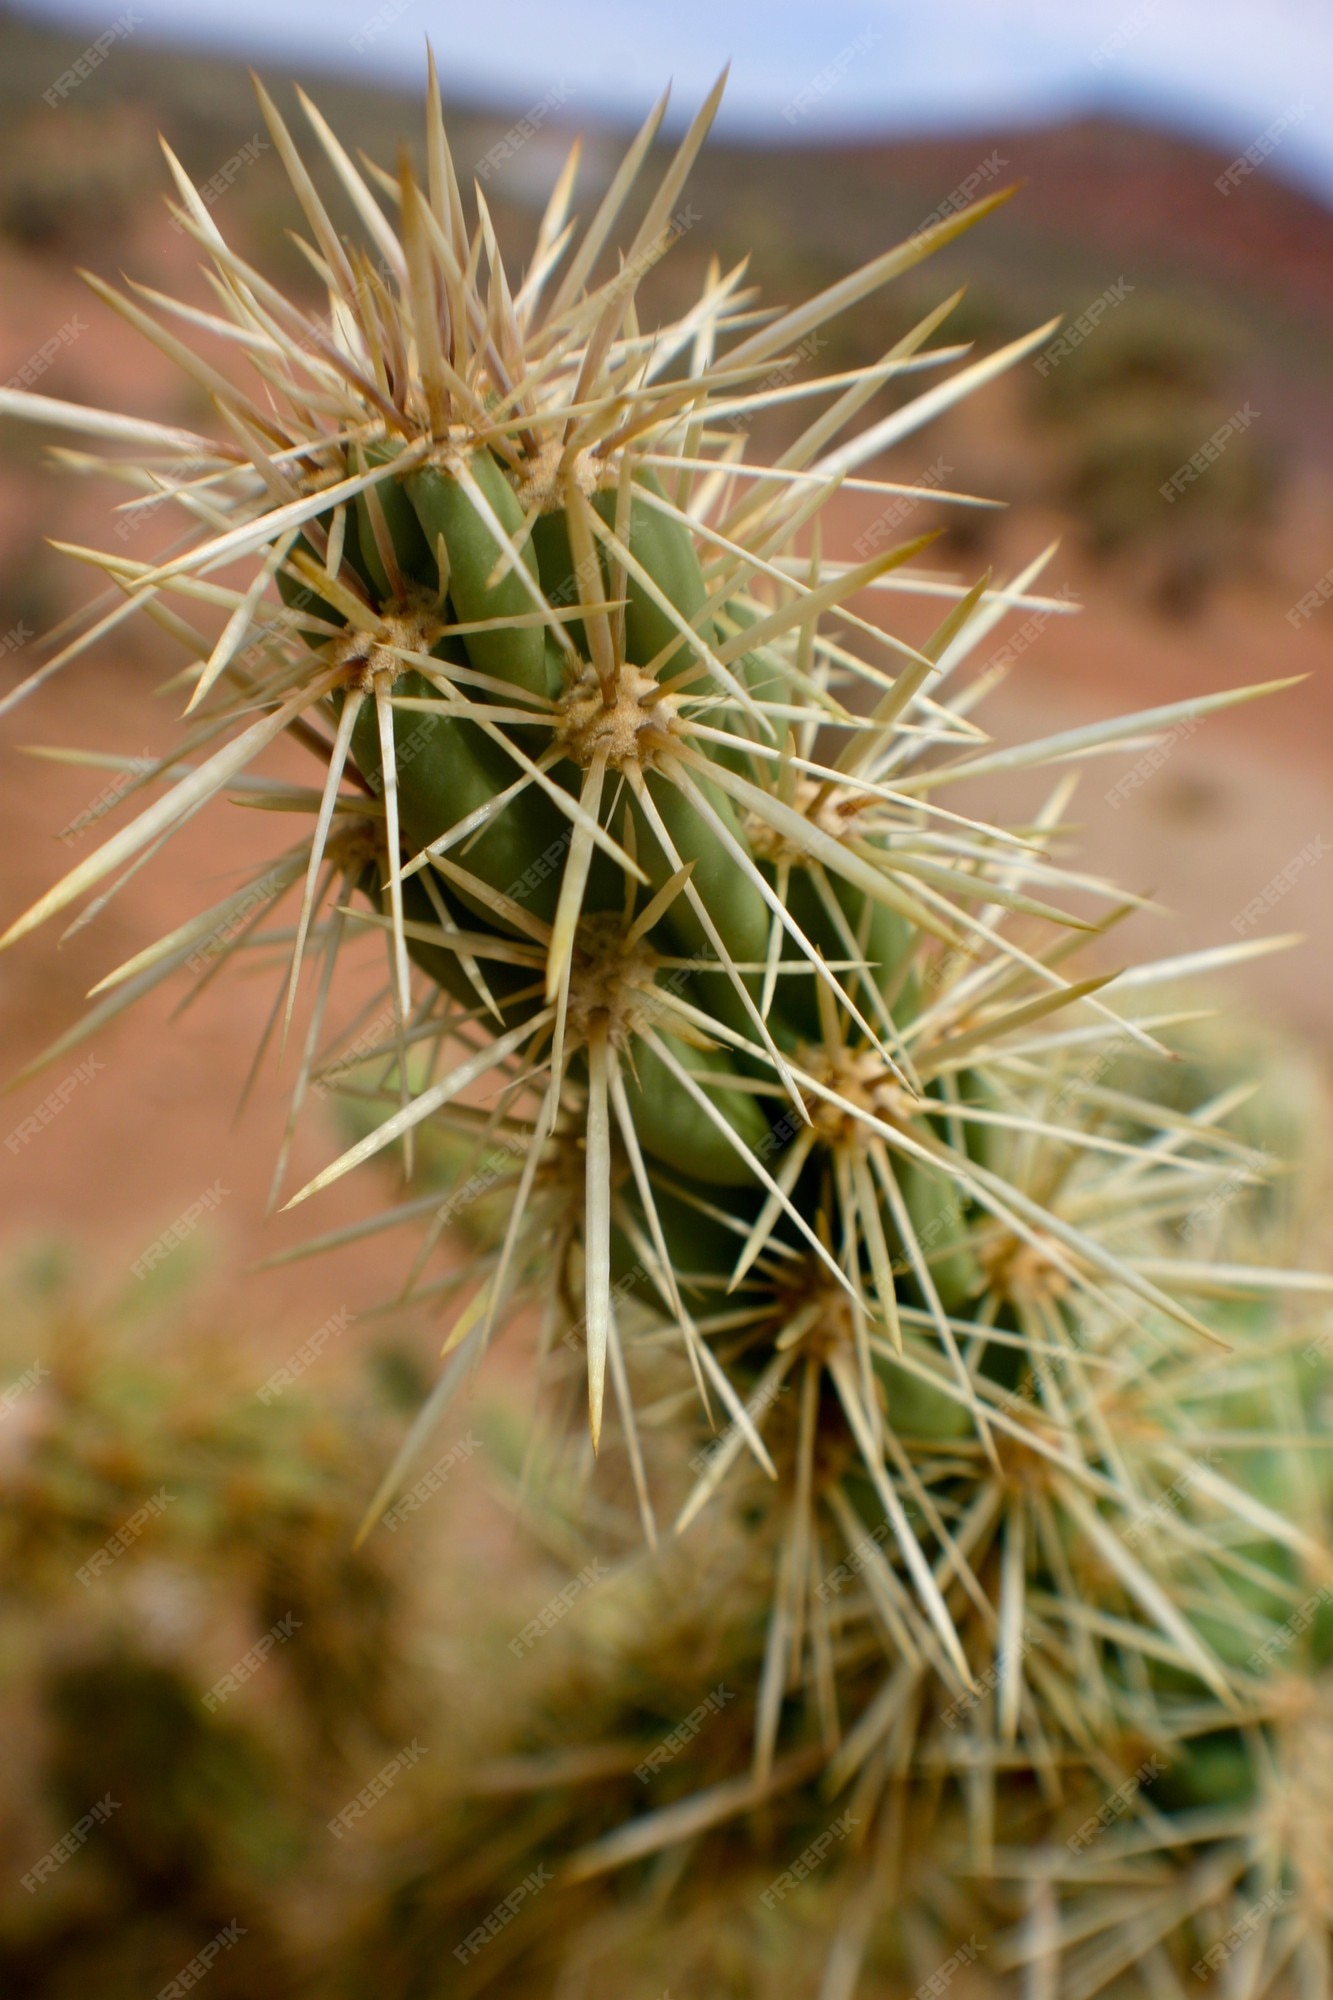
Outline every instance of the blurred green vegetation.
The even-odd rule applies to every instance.
[[[261,1403],[218,1327],[201,1322],[187,1290],[160,1284],[154,1296],[93,1297],[55,1250],[34,1259],[4,1285],[3,1379],[13,1384],[0,1425],[0,1552],[9,1603],[0,1690],[10,1747],[3,1815],[8,1887],[0,1894],[0,1991],[57,2000],[96,1988],[113,2000],[155,1991],[233,1918],[245,1928],[245,1952],[218,1958],[211,1991],[259,1996],[287,1993],[306,1953],[293,1897],[325,1835],[320,1823],[421,1721],[403,1667],[407,1602],[398,1547],[383,1536],[356,1552],[354,1530],[390,1447],[394,1414],[379,1366],[354,1394],[291,1392]],[[105,1796],[117,1806],[64,1864],[27,1892],[17,1880]],[[284,1633],[247,1688],[219,1703],[202,1699],[219,1677],[275,1627]],[[84,1567],[156,1495],[156,1512],[106,1567]]]

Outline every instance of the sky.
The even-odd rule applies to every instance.
[[[423,77],[425,37],[434,43],[447,94],[523,108],[563,91],[562,117],[639,119],[670,77],[679,116],[698,103],[728,59],[734,65],[719,130],[733,136],[806,140],[873,131],[886,135],[1050,121],[1102,109],[1198,135],[1235,157],[1262,143],[1263,171],[1305,185],[1333,204],[1333,0],[481,0],[142,0],[137,0],[128,17],[137,36],[217,48],[269,70],[287,63],[415,86]],[[91,39],[124,12],[115,0],[26,0],[19,11],[55,23],[86,26]]]

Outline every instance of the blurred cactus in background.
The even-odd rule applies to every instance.
[[[303,107],[361,235],[340,234],[277,106],[260,90],[266,125],[305,214],[328,313],[311,318],[233,250],[176,162],[176,219],[210,261],[214,311],[91,280],[96,293],[180,364],[217,413],[212,436],[3,389],[0,410],[135,452],[76,460],[183,514],[182,536],[157,558],[75,549],[114,589],[29,686],[141,611],[185,645],[179,748],[139,773],[137,814],[9,928],[7,943],[117,883],[224,792],[297,828],[264,871],[110,972],[48,1062],[175,974],[208,978],[235,958],[279,968],[256,1089],[291,1070],[291,1111],[273,1192],[311,1097],[341,1100],[353,1140],[288,1206],[380,1155],[400,1158],[404,1184],[372,1226],[422,1225],[398,1299],[445,1310],[444,1367],[361,1519],[381,1520],[500,1329],[533,1310],[542,1421],[525,1441],[498,1427],[494,1453],[540,1500],[565,1582],[503,1629],[507,1608],[473,1613],[470,1635],[474,1730],[495,1752],[474,1769],[457,1726],[401,1692],[393,1575],[350,1547],[359,1432],[251,1409],[234,1437],[216,1410],[182,1462],[172,1533],[236,1561],[252,1537],[263,1557],[243,1591],[257,1625],[289,1597],[309,1606],[320,1644],[290,1649],[292,1779],[259,1811],[260,1750],[201,1722],[177,1667],[126,1656],[68,1671],[52,1692],[61,1800],[139,1767],[155,1718],[179,1748],[181,1800],[133,1820],[136,1870],[198,1916],[242,1899],[279,1980],[304,1947],[272,1881],[326,1904],[322,1993],[627,1992],[872,1992],[1176,1993],[1262,1896],[1274,1898],[1243,1937],[1248,1995],[1328,1992],[1330,1802],[1312,1779],[1288,1808],[1301,1731],[1327,1734],[1331,1567],[1307,1303],[1330,1284],[1301,1270],[1234,1080],[1176,1053],[1196,1022],[1179,984],[1271,947],[1255,941],[1108,974],[1101,940],[1140,903],[1063,862],[1067,771],[1015,827],[969,815],[967,781],[1136,753],[1182,722],[1268,690],[1245,688],[997,748],[976,717],[1002,672],[985,646],[1006,618],[1068,612],[1038,587],[1049,549],[1004,583],[932,572],[897,531],[904,501],[967,509],[971,495],[875,479],[876,457],[1051,338],[1047,326],[980,359],[936,341],[956,298],[894,335],[876,364],[814,377],[791,362],[815,331],[982,220],[1004,193],[935,222],[800,307],[772,311],[716,264],[684,317],[642,327],[640,284],[699,219],[683,194],[719,85],[651,191],[640,188],[664,99],[581,234],[571,216],[578,151],[559,178],[522,279],[506,274],[482,191],[469,224],[431,73],[425,175],[357,168],[313,105]],[[355,1746],[400,1746],[425,1711],[442,1747],[407,1787],[435,1820],[388,1812],[313,1863],[301,1813]],[[102,1423],[115,1477],[52,1435],[97,1526],[143,1495],[138,1392]],[[829,503],[854,492],[881,508],[851,564],[832,555]],[[812,412],[773,464],[751,456],[750,420],[786,403]],[[14,1531],[34,1575],[71,1502],[43,1493]],[[152,1409],[164,1463],[180,1452],[191,1399],[169,1383]],[[317,760],[312,786],[252,768],[284,736]],[[339,967],[382,956],[382,987],[345,1008]],[[95,1756],[85,1737],[103,1704],[120,1719]],[[267,1991],[239,1951],[224,1979]]]
[[[1255,565],[1258,530],[1275,510],[1278,487],[1274,467],[1248,425],[1227,439],[1227,450],[1214,456],[1207,481],[1189,485],[1188,504],[1163,507],[1162,488],[1233,414],[1226,397],[1231,345],[1214,320],[1182,297],[1168,301],[1131,298],[1098,325],[1097,335],[1037,378],[1035,409],[1053,426],[1064,447],[1063,495],[1086,529],[1092,551],[1106,558],[1134,552],[1149,565],[1151,599],[1160,610],[1179,617],[1197,613],[1222,577]]]
[[[390,1542],[353,1552],[355,1484],[381,1450],[389,1412],[362,1394],[313,1404],[297,1394],[263,1405],[186,1295],[92,1302],[52,1259],[5,1280],[5,1417],[0,1443],[4,1560],[9,1606],[3,1680],[10,1784],[2,1838],[8,1864],[0,1912],[0,1981],[5,1991],[54,1999],[97,1983],[110,1998],[159,1990],[228,1922],[245,1930],[245,1953],[218,1958],[216,1990],[254,1995],[288,1993],[317,1930],[288,1900],[311,1864],[320,1805],[336,1771],[375,1768],[418,1719],[404,1681],[405,1601]]]

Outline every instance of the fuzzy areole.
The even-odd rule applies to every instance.
[[[1066,1787],[1085,1825],[1116,1755],[1272,1720],[1271,1679],[1253,1653],[1318,1575],[1326,1536],[1273,1441],[1301,1435],[1301,1394],[1216,1359],[1249,1336],[1232,1322],[1328,1287],[1307,1273],[1191,1256],[1186,1225],[1223,1185],[1242,1196],[1259,1178],[1217,1095],[1181,1105],[1163,1072],[1181,1016],[1154,990],[1168,978],[1251,956],[1253,943],[1137,969],[1132,985],[1072,967],[1128,907],[1113,888],[1061,867],[1059,788],[1014,829],[951,808],[963,779],[1081,762],[1267,690],[1234,689],[1021,746],[990,745],[975,717],[989,681],[966,674],[1003,618],[1068,612],[1039,586],[1049,549],[1011,578],[963,584],[924,568],[928,534],[848,564],[825,547],[823,512],[839,494],[897,509],[904,489],[875,475],[879,454],[1046,341],[1049,326],[982,357],[931,344],[957,300],[899,326],[879,364],[815,379],[788,365],[816,329],[964,233],[1007,194],[949,213],[807,304],[766,316],[736,270],[709,269],[697,304],[664,328],[640,327],[637,287],[679,233],[671,218],[719,95],[694,120],[613,270],[608,248],[635,173],[618,182],[582,237],[568,227],[573,173],[560,178],[521,282],[505,275],[485,210],[468,223],[432,77],[425,177],[364,178],[306,106],[368,242],[348,242],[324,205],[272,100],[260,98],[330,285],[319,325],[229,248],[176,164],[180,224],[216,267],[220,316],[260,365],[257,401],[190,351],[140,303],[95,280],[97,294],[179,361],[216,409],[213,438],[0,390],[0,413],[112,437],[142,453],[135,483],[209,487],[188,547],[159,566],[86,550],[122,593],[183,600],[192,692],[180,748],[143,779],[151,802],[9,928],[8,944],[114,879],[213,798],[250,787],[296,842],[277,867],[107,975],[93,1024],[199,958],[280,949],[288,963],[274,1013],[298,1111],[321,1062],[354,1106],[358,1135],[288,1206],[395,1148],[410,1182],[433,1142],[466,1162],[496,1144],[503,1217],[459,1288],[429,1273],[449,1198],[390,1196],[384,1226],[429,1215],[404,1300],[449,1302],[436,1422],[500,1329],[527,1306],[539,1315],[542,1357],[586,1369],[586,1445],[623,1451],[645,1538],[689,1466],[678,1531],[742,1494],[773,1597],[757,1677],[749,1802],[770,1804],[787,1739],[889,1828],[910,1784],[966,1797],[972,1869],[996,1876],[996,1824],[1060,1826]],[[369,930],[385,948],[384,1043],[339,1069],[339,955]],[[316,759],[317,785],[275,787],[248,768],[285,732]],[[774,465],[754,461],[745,416],[783,403],[801,427]],[[933,603],[937,624],[914,645],[877,622],[896,591]],[[918,367],[954,371],[860,430],[870,398]],[[669,1421],[687,1402],[717,1444],[699,1468]],[[636,1855],[673,1843],[679,1820],[638,1819]],[[679,1372],[665,1400],[639,1394],[665,1355]],[[1145,1075],[1117,1085],[1110,1055],[1133,1044]],[[417,1443],[412,1435],[367,1515],[393,1497]],[[852,1550],[866,1550],[839,1593],[820,1582]],[[945,508],[961,498],[924,484],[909,495]],[[280,892],[292,923],[264,929]],[[665,104],[636,147],[642,168]]]

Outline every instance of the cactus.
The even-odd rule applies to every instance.
[[[269,870],[114,970],[48,1060],[171,975],[281,945],[287,961],[271,1024],[283,1060],[297,1020],[290,1133],[315,1081],[338,1086],[358,1118],[358,1136],[288,1206],[395,1146],[416,1183],[378,1222],[428,1221],[403,1296],[446,1299],[446,1367],[367,1515],[371,1518],[505,1320],[534,1301],[550,1373],[577,1350],[594,1453],[606,1430],[608,1374],[638,1513],[653,1544],[666,1491],[681,1533],[725,1493],[753,1513],[774,1596],[754,1668],[753,1782],[774,1783],[788,1734],[810,1727],[835,1783],[878,1805],[905,1769],[958,1780],[976,1853],[991,1855],[1016,1783],[1105,1777],[1104,1741],[1173,1742],[1235,1712],[1247,1676],[1226,1621],[1262,1632],[1300,1578],[1321,1574],[1323,1545],[1237,1472],[1200,1463],[1212,1358],[1265,1301],[1321,1286],[1299,1272],[1189,1255],[1191,1217],[1262,1178],[1263,1162],[1226,1127],[1227,1093],[1176,1103],[1165,1070],[1179,1009],[1138,1004],[1154,986],[1270,948],[1256,942],[1135,969],[1121,984],[1075,963],[1135,902],[1057,861],[1066,779],[1023,827],[991,825],[950,806],[949,788],[974,777],[1102,757],[1267,688],[1232,690],[1007,748],[990,747],[973,715],[996,675],[982,648],[1010,612],[1054,617],[1070,605],[1037,589],[1049,549],[1006,583],[932,575],[918,534],[845,563],[825,553],[822,512],[839,493],[968,505],[968,496],[886,484],[862,468],[1050,336],[1049,326],[981,360],[931,342],[956,300],[896,337],[877,365],[812,383],[784,366],[806,335],[974,226],[1005,193],[932,225],[804,305],[771,315],[715,264],[693,309],[650,334],[638,322],[639,286],[682,230],[676,203],[719,100],[715,90],[685,135],[611,276],[597,273],[666,108],[659,103],[583,236],[570,221],[574,160],[558,181],[521,284],[507,278],[482,194],[470,233],[431,75],[425,176],[358,172],[312,104],[306,113],[360,220],[362,244],[341,237],[267,92],[260,105],[308,221],[328,315],[300,311],[229,246],[175,162],[178,219],[213,265],[218,313],[184,315],[247,353],[264,387],[254,398],[172,332],[172,301],[94,290],[183,366],[217,411],[212,438],[0,390],[0,410],[138,447],[107,469],[186,511],[187,537],[151,562],[82,549],[126,600],[166,624],[192,653],[180,749],[140,777],[151,802],[8,929],[10,944],[132,867],[223,790],[312,824]],[[691,1479],[636,1414],[636,1387],[665,1348],[715,1437]],[[384,1036],[329,1033],[339,954],[368,930],[385,948]],[[763,406],[810,399],[817,410],[775,465],[748,460],[742,420]],[[435,1244],[480,1195],[495,1196],[463,1272],[427,1279]],[[272,783],[249,768],[285,732],[318,759],[318,784]],[[866,599],[923,599],[934,629],[912,644],[865,615]],[[877,389],[952,369],[880,421],[854,428]],[[44,680],[85,648],[85,633],[40,669]]]

